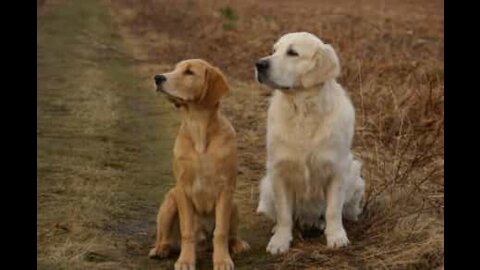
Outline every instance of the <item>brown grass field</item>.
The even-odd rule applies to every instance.
[[[190,58],[202,58],[221,68],[229,80],[232,90],[221,106],[238,133],[239,167],[236,200],[240,202],[241,220],[240,235],[250,242],[252,251],[233,257],[237,269],[438,269],[444,266],[444,239],[444,7],[442,1],[424,0],[373,0],[351,1],[344,0],[258,1],[129,0],[99,1],[48,0],[37,2],[38,101],[37,106],[38,177],[37,252],[39,269],[172,269],[175,257],[163,261],[147,259],[147,254],[154,240],[156,212],[163,194],[173,183],[170,165],[172,142],[179,124],[173,107],[155,94],[151,77],[155,74],[171,69],[176,62]],[[345,224],[352,245],[340,250],[327,250],[323,236],[306,239],[295,238],[291,250],[283,256],[269,256],[265,251],[272,223],[255,212],[258,195],[258,183],[264,172],[266,119],[269,91],[255,83],[252,72],[255,60],[270,53],[274,41],[283,34],[294,31],[310,31],[335,48],[340,58],[342,71],[339,81],[349,92],[356,110],[356,128],[353,151],[364,162],[363,175],[367,183],[367,196],[364,212],[358,222]],[[201,254],[197,269],[211,269],[210,254]]]

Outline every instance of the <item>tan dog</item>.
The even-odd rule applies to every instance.
[[[171,102],[181,111],[182,123],[174,145],[173,169],[176,185],[166,195],[158,213],[157,222],[157,237],[155,246],[149,253],[149,257],[165,257],[180,246],[180,255],[175,265],[175,269],[195,269],[196,253],[196,245],[213,231],[213,257],[214,269],[229,270],[235,268],[229,252],[237,253],[249,248],[248,244],[237,237],[236,233],[238,218],[237,208],[233,201],[233,196],[236,184],[237,167],[235,130],[230,123],[219,111],[219,99],[230,89],[221,71],[201,59],[193,59],[179,62],[172,72],[154,76],[158,91],[164,93]]]

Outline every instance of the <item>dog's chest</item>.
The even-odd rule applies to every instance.
[[[201,213],[209,213],[213,211],[218,195],[226,181],[226,177],[216,171],[215,166],[215,161],[211,157],[204,155],[198,155],[195,159],[193,166],[193,169],[191,193],[192,200],[197,211]]]
[[[293,100],[274,100],[271,105],[268,116],[268,143],[276,146],[281,145],[290,149],[290,151],[299,151],[303,153],[308,153],[319,144],[321,144],[323,140],[327,139],[330,133],[328,126],[329,122],[328,115],[319,108],[318,102],[313,98],[309,99]]]
[[[305,198],[305,202],[298,202],[298,205],[306,204],[310,205],[310,199],[316,198],[323,201],[325,185],[329,178],[331,169],[328,155],[332,139],[332,118],[330,113],[320,106],[318,101],[314,97],[310,99],[301,99],[294,102],[283,97],[283,99],[273,100],[269,111],[268,130],[267,134],[268,160],[269,164],[276,164],[279,162],[290,162],[293,167],[291,171],[294,175],[288,178],[292,181],[291,185],[295,192],[299,194],[299,198]]]

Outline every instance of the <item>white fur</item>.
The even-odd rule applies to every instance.
[[[364,193],[364,182],[360,175],[361,163],[353,158],[351,148],[354,131],[355,112],[352,103],[343,88],[335,80],[340,70],[339,61],[332,47],[311,34],[305,33],[293,33],[283,36],[275,45],[275,53],[271,56],[264,58],[270,61],[270,68],[266,83],[272,87],[281,85],[285,90],[276,90],[273,95],[268,112],[267,135],[267,155],[266,174],[260,182],[260,198],[257,211],[266,215],[276,222],[271,239],[267,247],[267,251],[274,254],[287,252],[292,238],[292,229],[295,223],[301,226],[309,227],[313,226],[325,230],[328,246],[334,248],[345,246],[349,242],[342,223],[342,211],[345,218],[356,220],[361,211],[360,203]],[[286,55],[286,51],[293,48],[300,54],[294,57]],[[321,218],[325,216],[326,226]]]

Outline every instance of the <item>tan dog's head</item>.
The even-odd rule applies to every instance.
[[[338,58],[333,48],[328,44],[323,43],[319,38],[312,34],[305,32],[288,33],[282,37],[273,45],[273,54],[262,58],[257,61],[255,71],[257,81],[275,89],[291,90],[296,89],[310,88],[327,80],[337,78],[340,72],[340,66]]]
[[[177,64],[172,72],[161,74],[154,77],[155,83],[157,87],[157,92],[161,92],[165,94],[170,101],[174,103],[177,107],[182,106],[188,106],[191,104],[206,108],[215,107],[218,105],[220,99],[229,89],[226,79],[219,69],[200,59],[192,59],[182,61]]]

